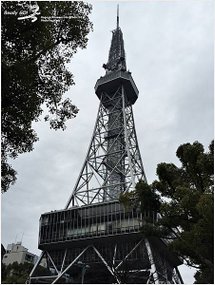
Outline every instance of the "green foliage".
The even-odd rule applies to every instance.
[[[122,203],[126,209],[127,209],[131,208],[135,206],[137,202],[136,192],[135,191],[131,191],[131,192],[120,193],[119,199],[120,203]]]
[[[159,210],[161,204],[160,203],[160,199],[158,195],[155,192],[148,184],[143,181],[139,181],[136,186],[135,191],[128,192],[120,194],[119,200],[125,207],[126,208],[136,208],[136,207],[140,208],[142,212],[144,215],[144,220],[148,222],[149,223],[153,223],[156,216],[156,214]],[[149,230],[148,226],[150,225],[146,225],[147,228],[143,229],[145,233],[151,232],[151,227]]]
[[[33,264],[29,263],[18,264],[17,262],[12,263],[14,264],[10,264],[7,266],[3,265],[3,270],[4,274],[2,274],[2,284],[25,284],[26,281],[33,267]]]
[[[140,181],[136,184],[135,191],[128,192],[122,193],[120,194],[119,201],[126,207],[136,207],[139,203],[141,200],[141,210],[144,211],[153,211],[158,212],[160,205],[159,197],[155,192],[147,183],[143,181]]]
[[[140,200],[141,202],[141,208],[142,212],[147,211],[158,212],[160,208],[160,200],[159,196],[155,193],[154,189],[151,188],[146,182],[142,181],[139,181],[136,186],[136,190],[139,202]]]
[[[204,152],[203,146],[197,141],[192,144],[188,143],[180,146],[176,153],[182,165],[179,169],[173,164],[162,163],[158,165],[157,170],[159,181],[155,181],[152,185],[153,189],[159,192],[163,200],[160,210],[162,217],[158,224],[168,229],[172,229],[175,238],[170,246],[177,254],[184,258],[189,265],[200,268],[195,277],[197,283],[213,283],[213,266],[214,238],[213,231],[214,223],[213,182],[214,164],[213,157],[214,141],[209,147],[209,152]]]
[[[157,236],[155,237],[161,238],[170,239],[171,234],[171,230],[168,228],[162,226],[153,221],[153,224],[151,219],[145,219],[146,223],[142,226],[142,232],[144,236],[148,238]]]
[[[34,23],[31,19],[17,20],[17,16],[11,14],[27,7],[20,7],[22,1],[4,1],[1,3],[2,9],[2,77],[2,188],[2,192],[7,191],[10,185],[14,183],[16,179],[16,173],[8,163],[8,158],[16,158],[19,154],[33,150],[33,145],[38,139],[37,135],[32,126],[32,121],[37,121],[39,117],[43,112],[42,108],[45,104],[49,114],[45,116],[45,121],[50,121],[50,127],[54,129],[65,129],[67,120],[75,117],[78,111],[77,107],[73,105],[70,99],[64,99],[63,95],[74,82],[72,73],[67,69],[67,65],[70,61],[71,57],[77,52],[78,48],[86,48],[87,42],[87,36],[92,28],[92,24],[89,20],[89,15],[92,6],[83,2],[69,1],[38,1],[40,14]],[[53,17],[57,17],[57,20],[43,21],[41,17]]]
[[[136,186],[136,190],[133,194],[141,204],[141,212],[150,211],[159,212],[161,217],[155,224],[153,220],[148,219],[142,229],[144,236],[155,236],[161,238],[167,238],[172,240],[169,247],[184,259],[185,263],[199,269],[195,275],[196,280],[195,283],[213,283],[213,277],[214,267],[213,263],[214,243],[214,202],[213,198],[214,151],[214,142],[212,141],[208,152],[205,152],[203,146],[198,142],[184,144],[179,147],[176,153],[181,163],[181,167],[178,167],[171,163],[160,163],[157,167],[157,173],[159,180],[153,182],[151,186],[141,181]]]
[[[29,278],[29,275],[34,265],[31,263],[26,262],[19,264],[16,262],[12,263],[7,266],[6,265],[2,263],[1,278],[2,284],[25,284],[27,279]],[[39,275],[49,275],[50,273],[50,271],[48,269],[41,266],[40,265],[37,269],[38,276]]]

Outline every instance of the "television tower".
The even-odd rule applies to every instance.
[[[183,283],[177,267],[182,263],[180,259],[168,249],[166,241],[159,238],[145,238],[140,228],[145,224],[149,213],[140,211],[140,207],[125,207],[119,200],[120,195],[135,189],[136,183],[141,180],[146,181],[143,165],[138,145],[132,108],[138,97],[138,91],[131,74],[127,69],[124,46],[123,34],[119,26],[119,11],[117,8],[117,23],[116,28],[113,32],[107,65],[103,64],[106,73],[96,81],[95,92],[100,102],[95,125],[86,158],[72,193],[68,200],[65,209],[42,214],[40,219],[39,248],[43,251],[29,276],[29,283],[92,283],[96,284],[121,283],[133,283],[137,284],[152,283],[160,284],[175,283]],[[153,213],[155,221],[158,213]],[[45,264],[45,268],[38,265]]]

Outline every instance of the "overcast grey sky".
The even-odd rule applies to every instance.
[[[69,123],[66,131],[49,131],[49,126],[42,121],[34,124],[40,139],[32,153],[22,155],[12,164],[18,172],[18,181],[6,194],[2,195],[2,242],[5,246],[9,243],[20,240],[24,231],[23,245],[36,254],[41,252],[37,249],[38,235],[38,223],[40,215],[44,212],[64,208],[81,169],[91,137],[99,104],[98,99],[94,92],[94,86],[98,78],[104,74],[102,64],[107,62],[112,32],[116,25],[116,5],[120,2],[120,24],[124,37],[127,65],[139,90],[139,97],[134,107],[134,115],[138,140],[147,178],[150,184],[156,177],[156,165],[161,162],[172,162],[180,166],[175,154],[177,148],[181,143],[200,141],[207,148],[213,138],[213,48],[214,6],[213,1],[184,0],[178,1],[149,1],[92,2],[93,8],[91,19],[94,25],[94,31],[89,36],[89,41],[87,49],[79,51],[73,58],[69,67],[74,74],[76,83],[65,96],[69,96],[80,110],[78,116]],[[183,267],[181,271],[185,283],[193,283],[193,272]]]

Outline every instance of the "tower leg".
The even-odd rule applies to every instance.
[[[64,271],[60,273],[56,279],[51,283],[54,284],[67,272],[76,261],[78,261],[79,258],[87,251],[90,246],[89,246],[85,248],[67,267]]]
[[[150,280],[153,279],[155,284],[159,284],[159,280],[156,267],[155,263],[151,249],[150,243],[149,243],[148,239],[145,239],[145,243],[149,259],[151,267],[150,273],[149,280],[148,280],[150,284]]]
[[[115,278],[118,284],[120,284],[121,283],[119,279],[118,279],[116,275],[105,260],[96,248],[93,246],[93,248],[100,258],[105,265],[109,271]]]
[[[30,282],[30,278],[31,280],[32,275],[35,271],[41,261],[45,254],[45,252],[43,251],[40,256],[36,263],[35,264],[31,272],[30,272],[28,280],[27,279],[26,284],[29,284]]]

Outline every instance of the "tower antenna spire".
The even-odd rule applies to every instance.
[[[117,6],[117,30],[119,27],[119,3]]]

